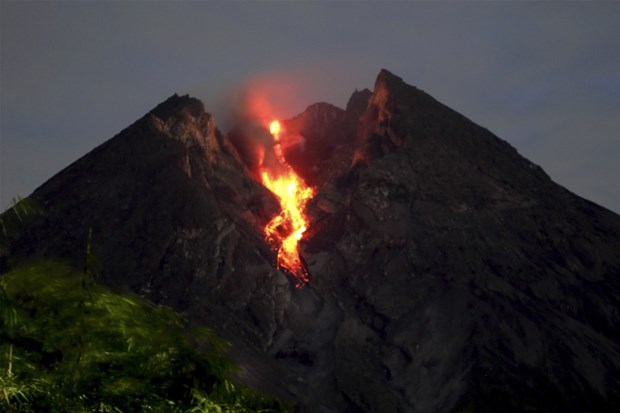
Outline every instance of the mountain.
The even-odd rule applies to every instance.
[[[193,322],[209,326],[235,343],[232,354],[241,367],[239,379],[261,390],[299,402],[301,412],[514,412],[529,411],[612,412],[620,407],[620,216],[566,191],[504,141],[384,69],[377,77],[374,90],[355,91],[344,110],[321,102],[282,124],[298,143],[285,148],[286,161],[317,191],[307,210],[311,222],[302,242],[301,256],[310,274],[309,284],[301,289],[275,265],[276,254],[266,243],[261,229],[278,210],[277,199],[256,180],[255,163],[242,140],[219,132],[200,101],[186,96],[173,96],[126,129],[49,180],[29,196],[45,213],[23,220],[19,234],[9,241],[4,253],[8,265],[37,257],[58,256],[81,263],[89,236],[93,255],[100,260],[100,281],[115,288],[132,290],[155,302],[185,312]]]

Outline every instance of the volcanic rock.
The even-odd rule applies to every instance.
[[[298,135],[303,137],[303,143],[285,148],[285,154],[288,161],[309,185],[321,187],[332,178],[346,175],[351,165],[351,158],[357,142],[358,125],[360,118],[365,111],[372,93],[367,89],[360,91],[355,91],[347,104],[347,109],[343,110],[327,103],[322,102],[311,105],[304,112],[290,120],[283,121],[288,135]]]
[[[26,220],[20,235],[10,241],[8,263],[57,255],[81,262],[90,229],[92,252],[101,261],[100,280],[106,284],[128,289],[187,313],[193,321],[211,327],[235,343],[232,354],[241,366],[240,379],[260,389],[299,402],[300,412],[389,412],[532,411],[611,412],[620,409],[620,217],[565,190],[503,140],[383,69],[372,91],[355,92],[344,110],[325,103],[314,104],[296,118],[283,122],[287,133],[302,137],[284,152],[289,162],[318,192],[307,208],[311,221],[301,255],[310,271],[310,284],[298,290],[287,276],[275,268],[275,254],[262,238],[262,227],[277,210],[277,200],[252,177],[251,166],[227,137],[220,134],[198,100],[173,96],[125,130],[52,178],[30,196],[46,213]]]
[[[325,186],[315,199],[313,233],[307,245],[306,254],[314,288],[338,291],[338,302],[350,301],[335,337],[334,356],[336,383],[355,405],[373,411],[380,405],[403,411],[450,411],[457,408],[478,411],[611,411],[620,396],[618,347],[615,337],[620,337],[619,289],[620,261],[620,217],[576,196],[551,181],[541,169],[522,157],[507,143],[388,72],[382,70],[357,132],[361,142],[351,160],[353,166],[346,177]]]
[[[89,237],[92,254],[100,263],[99,281],[116,288],[134,291],[154,301],[187,313],[194,319],[208,318],[226,333],[228,326],[245,325],[240,329],[250,336],[268,334],[275,326],[275,318],[281,317],[273,303],[286,303],[289,292],[286,278],[273,268],[274,254],[263,241],[262,226],[279,210],[278,202],[268,190],[249,177],[227,141],[215,128],[212,116],[205,112],[201,102],[187,96],[174,95],[129,127],[59,173],[35,191],[30,197],[45,213],[23,223],[19,238],[9,246],[9,263],[50,257],[68,259],[82,266]],[[272,303],[261,303],[263,310],[246,311],[248,301],[261,301],[263,279],[273,279],[270,292]],[[237,337],[238,329],[230,327]]]

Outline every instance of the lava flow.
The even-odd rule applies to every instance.
[[[274,151],[279,162],[285,172],[275,175],[271,172],[263,169],[261,175],[264,186],[274,193],[280,202],[281,210],[280,214],[276,216],[266,225],[264,230],[268,241],[278,248],[277,261],[278,268],[283,268],[289,271],[296,279],[298,288],[308,283],[308,272],[300,257],[298,250],[299,243],[308,225],[308,220],[305,215],[305,207],[307,203],[314,195],[313,189],[307,186],[301,177],[299,177],[286,161],[283,155],[280,141],[281,127],[280,123],[276,120],[270,123],[270,132],[274,139]]]

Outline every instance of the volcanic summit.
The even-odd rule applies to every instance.
[[[308,222],[298,239],[298,259],[308,278],[301,286],[286,267],[278,265],[278,250],[265,238],[265,228],[281,211],[282,199],[262,185],[260,163],[240,131],[223,134],[197,98],[174,95],[146,115],[51,178],[28,197],[45,213],[25,219],[18,235],[8,240],[3,259],[7,266],[38,258],[59,257],[80,263],[89,232],[93,255],[100,261],[100,281],[115,288],[126,289],[187,314],[194,323],[210,327],[233,343],[231,354],[241,368],[238,379],[262,391],[297,402],[301,412],[520,412],[524,411],[613,412],[620,407],[620,217],[554,183],[541,168],[521,156],[511,145],[384,69],[380,72],[373,89],[354,92],[344,110],[324,102],[313,104],[295,118],[281,121],[283,138],[294,137],[289,145],[268,145],[267,150],[280,150],[287,167],[313,191],[303,210]]]

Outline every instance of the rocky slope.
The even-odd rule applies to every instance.
[[[100,258],[102,282],[130,290],[188,313],[195,322],[209,325],[235,342],[233,353],[242,367],[240,378],[260,389],[299,401],[301,412],[616,411],[620,406],[620,232],[620,217],[563,189],[507,143],[383,69],[372,91],[355,92],[345,110],[323,103],[313,105],[297,117],[285,122],[286,129],[304,139],[286,150],[287,159],[319,192],[308,208],[312,221],[302,254],[310,273],[310,285],[296,290],[291,280],[274,268],[275,256],[262,239],[261,228],[278,207],[272,195],[253,179],[247,155],[218,132],[199,101],[188,97],[171,97],[140,120],[48,181],[30,196],[44,208],[45,216],[30,218],[8,248],[9,263],[39,256],[63,256],[80,262],[91,228],[93,254]]]

